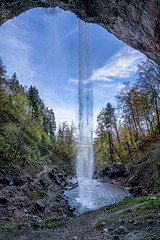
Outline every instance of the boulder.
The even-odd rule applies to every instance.
[[[43,211],[45,208],[45,203],[44,205],[41,201],[37,201],[35,205],[35,211]]]
[[[124,164],[120,163],[116,163],[112,165],[112,168],[113,176],[118,177],[125,177],[126,175],[126,168]]]
[[[113,177],[113,173],[111,167],[112,166],[106,165],[105,166],[103,170],[103,174],[108,177],[111,178],[109,177]]]
[[[16,177],[14,178],[13,179],[13,184],[16,186],[22,186],[24,183],[23,179]]]
[[[8,203],[8,199],[4,196],[2,196],[4,195],[0,196],[0,204],[4,204]]]
[[[3,177],[3,175],[0,179],[0,184],[11,185],[15,184],[14,183],[13,179],[9,176],[6,175],[6,176]]]
[[[160,173],[160,164],[156,163],[146,162],[136,166],[135,169],[134,174],[129,178],[128,183],[134,188],[134,192],[140,193],[140,191],[150,193],[154,192],[155,190],[159,191],[160,189],[159,183]]]
[[[46,184],[46,182],[42,179],[39,180],[39,181],[42,186],[45,186]]]

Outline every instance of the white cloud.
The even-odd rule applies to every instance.
[[[116,79],[124,79],[131,78],[133,74],[137,71],[137,66],[140,62],[145,60],[146,57],[143,54],[136,50],[128,46],[124,46],[126,47],[121,48],[118,52],[107,60],[104,66],[93,71],[92,76],[92,81],[109,82],[113,82],[115,78]],[[69,82],[77,84],[79,79],[75,79],[71,78],[67,81]],[[103,86],[105,87],[105,85],[109,88],[109,84],[104,84]]]
[[[98,86],[106,88],[110,88],[115,87],[115,84],[106,84],[98,83]]]
[[[17,75],[20,80],[22,84],[28,85],[32,84],[32,80],[36,78],[37,76],[30,62],[30,54],[32,53],[33,47],[30,45],[28,40],[32,39],[31,38],[29,31],[25,30],[23,21],[19,22],[20,21],[15,21],[18,19],[13,19],[15,20],[9,21],[2,26],[1,31],[0,46],[2,47],[1,52],[1,56],[3,60],[5,65],[7,65],[7,70],[9,75],[12,75],[16,70]]]
[[[57,107],[57,106],[53,108],[54,114],[55,112],[55,117],[57,124],[57,125],[66,121],[67,121],[67,123],[71,124],[73,121],[76,126],[78,122],[76,111],[75,110],[63,107]]]
[[[92,80],[95,81],[105,81],[112,82],[113,80],[113,78],[119,78],[117,79],[124,78],[128,78],[132,76],[137,70],[137,66],[141,61],[145,59],[145,56],[141,53],[136,50],[133,49],[128,46],[121,48],[117,53],[107,60],[106,64],[101,68],[98,69],[93,72],[92,76]]]
[[[18,22],[8,21],[9,22],[5,23],[5,26],[2,26],[2,32],[0,41],[2,45],[10,49],[14,49],[20,51],[18,50],[25,51],[29,51],[32,49],[30,45],[28,43],[27,45],[26,39],[29,35],[29,34],[26,30],[25,31],[21,25],[23,24],[21,23],[19,24]]]
[[[70,78],[68,80],[69,83],[73,83],[78,84],[79,80],[78,79]]]

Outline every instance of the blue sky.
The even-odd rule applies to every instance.
[[[78,47],[79,32],[78,23],[79,21],[75,15],[69,12],[58,9],[54,15],[46,15],[41,8],[28,11],[2,25],[0,29],[0,56],[7,67],[7,72],[10,77],[16,71],[20,83],[29,87],[31,84],[37,87],[41,97],[49,108],[53,108],[56,117],[57,123],[67,120],[70,124],[72,120],[77,124],[78,100],[78,59],[79,45]],[[115,95],[119,92],[125,81],[133,81],[136,77],[137,65],[143,60],[145,60],[145,56],[137,51],[128,46],[101,27],[94,24],[90,24],[91,48],[91,58],[94,99],[94,121],[96,125],[96,116],[106,104],[108,102],[115,104]]]

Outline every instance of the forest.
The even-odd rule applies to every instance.
[[[55,116],[53,109],[48,109],[40,97],[38,90],[35,86],[26,87],[21,85],[15,73],[10,77],[7,76],[6,67],[0,58],[0,123],[0,151],[1,159],[5,162],[14,164],[15,160],[22,162],[30,161],[34,163],[38,162],[50,164],[55,164],[72,174],[75,173],[76,149],[77,149],[76,140],[77,132],[73,122],[71,126],[65,121],[57,127]],[[112,164],[116,162],[121,162],[125,164],[136,164],[136,161],[141,158],[144,159],[147,152],[148,143],[157,140],[160,132],[160,66],[150,60],[145,61],[138,66],[138,78],[135,83],[125,82],[120,92],[116,97],[117,103],[116,108],[109,101],[98,115],[97,119],[96,138],[94,139],[95,157],[97,170],[103,168],[107,163]]]
[[[132,84],[125,82],[120,92],[116,97],[117,105],[115,108],[111,103],[107,103],[105,107],[102,109],[97,118],[98,126],[96,132],[97,136],[94,143],[95,145],[95,152],[98,168],[102,168],[106,163],[112,164],[117,161],[126,164],[136,164],[137,161],[144,160],[148,150],[148,144],[154,142],[159,139],[160,129],[160,66],[148,59],[146,62],[142,62],[138,67],[138,79]],[[155,157],[158,162],[158,155]]]
[[[7,76],[6,67],[0,58],[0,124],[0,155],[1,159],[4,163],[13,165],[17,162],[23,164],[27,162],[44,164],[51,165],[55,164],[62,168],[67,170],[72,173],[73,171],[73,159],[75,159],[76,150],[75,139],[75,128],[73,124],[70,126],[65,121],[57,127],[55,116],[53,109],[48,109],[41,98],[37,89],[35,86],[26,87],[21,85],[15,73],[10,77]]]

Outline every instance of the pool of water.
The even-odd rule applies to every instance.
[[[93,181],[88,181],[84,183],[83,188],[83,198],[79,199],[79,186],[70,190],[65,190],[64,194],[68,200],[69,203],[72,208],[75,208],[74,214],[76,215],[80,215],[85,212],[98,209],[104,206],[112,204],[122,200],[126,197],[132,196],[131,195],[127,190],[122,187],[116,185],[100,182],[96,180],[91,180]]]

